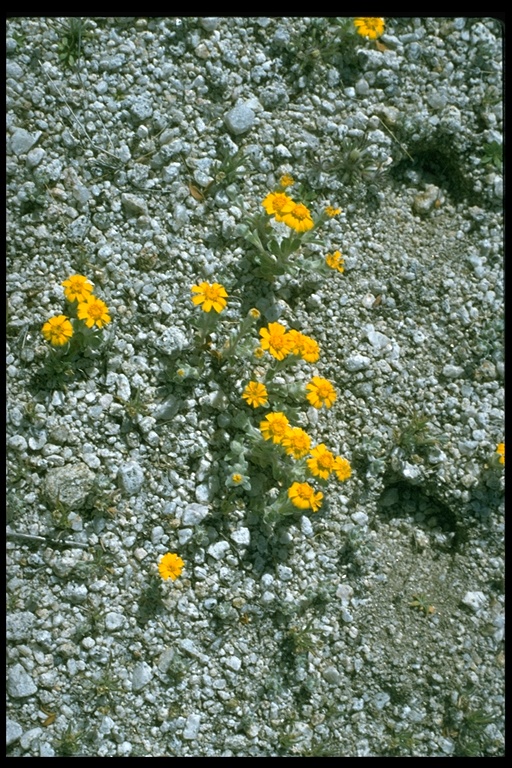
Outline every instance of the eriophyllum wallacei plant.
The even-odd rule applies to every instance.
[[[93,285],[85,276],[74,274],[63,281],[64,295],[67,302],[66,314],[60,314],[49,318],[43,325],[41,330],[44,337],[51,346],[53,354],[64,360],[71,362],[77,359],[79,355],[90,350],[96,350],[100,346],[102,330],[111,320],[107,304],[93,294]]]
[[[329,219],[339,215],[342,210],[329,205],[316,214],[304,203],[293,198],[289,193],[288,187],[294,185],[294,179],[289,175],[284,175],[276,189],[268,193],[261,203],[263,209],[251,218],[247,218],[241,229],[243,236],[253,247],[249,255],[254,263],[257,275],[271,282],[279,275],[289,275],[294,276],[302,270],[307,272],[327,275],[330,268],[343,272],[343,259],[337,250],[338,261],[320,255],[311,250],[310,245],[325,247],[325,241],[318,238],[318,230]]]
[[[232,437],[222,462],[225,475],[224,484],[231,499],[240,498],[245,492],[247,501],[254,507],[260,504],[263,519],[270,523],[285,515],[291,515],[305,511],[318,512],[323,504],[324,490],[331,481],[344,482],[350,478],[352,472],[349,460],[333,452],[324,442],[317,443],[303,427],[305,420],[302,410],[309,408],[330,410],[337,398],[336,389],[330,381],[313,373],[307,381],[291,381],[285,372],[294,366],[306,367],[319,361],[321,354],[317,341],[309,335],[278,322],[262,324],[260,312],[252,308],[223,342],[222,337],[222,313],[230,300],[226,289],[219,283],[202,282],[191,287],[191,301],[208,317],[209,338],[215,337],[216,347],[201,345],[202,353],[212,357],[219,372],[224,372],[223,389],[232,392],[228,426]],[[261,485],[262,479],[271,480],[270,486],[255,494],[253,487],[255,475]],[[187,368],[180,363],[183,376]]]

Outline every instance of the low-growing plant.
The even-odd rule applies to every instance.
[[[102,330],[111,320],[107,305],[93,294],[93,284],[83,275],[72,275],[62,283],[67,304],[67,313],[51,317],[42,325],[42,334],[49,343],[51,348],[45,360],[43,370],[36,378],[43,388],[55,389],[63,386],[78,375],[86,376],[94,366],[95,354],[102,344]]]
[[[261,313],[253,307],[223,342],[218,318],[226,308],[229,297],[222,284],[203,282],[192,287],[192,302],[203,310],[196,324],[198,347],[213,359],[219,379],[223,378],[223,389],[239,390],[232,398],[233,408],[229,416],[229,425],[233,436],[222,462],[227,492],[232,498],[252,491],[252,475],[264,476],[271,483],[261,491],[266,496],[263,517],[267,522],[275,522],[278,518],[307,510],[317,512],[322,505],[324,494],[313,486],[311,481],[325,488],[331,478],[343,483],[351,477],[351,467],[348,460],[333,453],[324,442],[314,446],[311,436],[297,423],[301,420],[301,406],[330,409],[338,397],[335,388],[327,379],[314,375],[305,383],[291,382],[283,374],[301,362],[316,363],[320,357],[320,347],[313,338],[295,329],[289,329],[277,322],[261,325],[256,335],[256,324],[261,321]],[[178,362],[177,372],[184,380],[191,369]],[[215,335],[216,347],[211,341]]]
[[[285,190],[296,182],[291,176],[285,175],[280,180],[279,186],[262,201],[264,212],[259,212],[246,220],[239,228],[239,234],[254,247],[248,255],[255,268],[255,274],[271,282],[279,275],[295,276],[301,271],[327,276],[330,270],[344,272],[344,263],[341,254],[337,251],[332,255],[320,256],[309,247],[313,245],[325,248],[325,242],[317,238],[316,232],[327,220],[340,214],[342,209],[327,206],[321,211],[313,215],[309,207],[302,202],[296,202]]]

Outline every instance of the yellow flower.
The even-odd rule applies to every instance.
[[[311,405],[318,409],[325,405],[328,409],[332,406],[337,396],[334,388],[330,382],[326,379],[314,376],[306,386],[306,390],[310,390],[306,396]]]
[[[281,442],[287,454],[292,456],[296,459],[303,458],[309,452],[310,446],[310,438],[304,430],[298,427],[288,427]]]
[[[91,294],[84,302],[78,304],[77,313],[79,319],[84,320],[87,327],[91,328],[95,325],[101,328],[111,321],[108,308],[104,302]]]
[[[343,482],[350,478],[352,473],[351,466],[348,460],[342,457],[336,456],[334,463],[333,470],[340,481]]]
[[[67,343],[73,334],[73,329],[71,324],[67,317],[63,315],[59,315],[51,318],[43,325],[42,332],[47,341],[48,341],[55,346],[61,346]]]
[[[294,180],[292,176],[288,174],[286,174],[281,177],[280,182],[280,186],[284,188],[285,188],[294,184]]]
[[[75,301],[82,302],[86,300],[93,291],[93,287],[86,277],[81,275],[73,275],[61,283],[65,288],[64,293],[66,298],[71,302]]]
[[[293,505],[301,509],[312,509],[315,513],[320,508],[323,497],[323,493],[319,492],[315,493],[314,489],[307,483],[294,482],[288,490],[288,495]]]
[[[289,424],[287,417],[281,412],[274,413],[269,413],[266,417],[260,424],[260,429],[265,440],[271,440],[275,443],[281,443]]]
[[[167,553],[161,557],[158,568],[161,577],[165,580],[170,578],[173,582],[180,575],[185,564],[183,560],[176,554],[172,553]]]
[[[287,334],[291,341],[291,353],[301,357],[309,362],[316,362],[319,357],[319,348],[317,342],[310,337],[292,328]]]
[[[331,206],[327,206],[329,207],[326,207],[325,212],[327,216],[331,218],[340,214],[341,212],[341,208],[335,208]]]
[[[384,19],[379,17],[359,17],[354,19],[354,23],[357,33],[362,36],[371,39],[377,39],[384,33],[385,25]]]
[[[264,384],[254,381],[250,381],[244,389],[242,396],[251,407],[256,408],[263,405],[266,405],[268,396],[267,390]]]
[[[264,355],[264,349],[260,346],[261,347],[257,347],[254,351],[254,355],[257,359],[261,359]]]
[[[332,254],[328,253],[326,257],[326,263],[329,267],[338,271],[342,273],[344,272],[344,259],[339,251],[336,251]]]
[[[291,340],[286,331],[285,327],[279,323],[275,322],[269,324],[267,328],[261,328],[259,333],[261,337],[261,346],[264,350],[268,350],[270,354],[278,360],[282,360],[290,353],[292,344]]]
[[[232,482],[237,485],[241,484],[243,481],[243,477],[242,475],[238,473],[234,473],[231,477]]]
[[[192,301],[195,305],[202,305],[201,307],[205,312],[209,312],[213,309],[219,313],[226,307],[226,299],[228,295],[224,287],[220,284],[216,283],[210,284],[204,281],[197,285],[192,286],[192,291],[195,295],[191,297]]]
[[[326,481],[334,467],[335,459],[333,454],[328,450],[323,442],[311,450],[311,458],[306,461],[309,469],[314,476],[320,477]]]
[[[263,206],[268,215],[275,215],[276,221],[283,221],[282,215],[291,211],[292,211],[295,205],[294,201],[284,193],[276,192],[278,193],[269,193],[262,203]]]
[[[314,225],[309,209],[302,203],[297,204],[288,212],[283,213],[282,220],[286,225],[298,232],[303,232],[312,229]]]
[[[260,318],[262,316],[261,315],[260,311],[256,308],[251,308],[248,313],[250,316],[251,317],[256,320]]]
[[[496,449],[496,452],[499,456],[498,462],[503,465],[505,464],[505,443],[499,443]]]

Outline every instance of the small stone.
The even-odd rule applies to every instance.
[[[147,214],[147,206],[145,201],[141,198],[129,193],[123,193],[121,196],[121,201],[126,213],[130,216],[139,216]]]
[[[420,215],[424,215],[430,212],[433,208],[436,202],[440,197],[440,190],[437,186],[430,184],[426,186],[424,191],[415,196],[412,207],[414,212]]]
[[[9,670],[7,678],[7,693],[13,698],[25,698],[32,695],[37,692],[37,687],[30,676],[21,664],[16,664]]]
[[[145,662],[141,662],[134,667],[132,678],[132,687],[134,691],[140,691],[143,687],[149,683],[153,676],[152,668]]]
[[[480,591],[468,591],[462,599],[462,603],[468,607],[476,613],[477,613],[486,605],[487,599],[484,593]]]
[[[150,100],[142,96],[140,96],[135,98],[130,106],[130,111],[133,117],[139,122],[148,119],[153,113],[153,106]]]
[[[230,546],[228,542],[224,541],[219,541],[209,546],[207,551],[214,559],[219,560],[223,558],[229,550]]]
[[[45,150],[39,147],[29,150],[26,160],[27,167],[32,169],[38,166],[45,156],[46,154]]]
[[[227,127],[234,135],[240,135],[245,133],[251,129],[255,120],[255,112],[249,107],[241,104],[236,106],[226,114],[224,119]]]
[[[327,666],[322,672],[322,677],[329,683],[335,685],[339,683],[341,678],[340,674],[337,669],[333,666]]]
[[[182,518],[182,524],[185,526],[194,526],[200,524],[205,519],[209,512],[209,508],[204,505],[196,503],[190,503],[185,507]]]
[[[367,368],[371,363],[371,359],[358,353],[346,358],[345,365],[348,371],[353,372],[361,370]]]
[[[60,503],[71,510],[76,510],[82,508],[86,502],[94,483],[95,476],[85,463],[80,462],[72,465],[67,465],[49,470],[46,478],[45,487],[46,494],[50,502],[55,505]]]
[[[240,546],[249,546],[250,542],[250,529],[243,527],[235,531],[231,534],[231,538]]]
[[[18,611],[6,616],[6,639],[17,644],[31,638],[33,629],[35,622],[35,618],[34,614],[28,611]]]
[[[209,32],[213,32],[218,26],[220,22],[220,17],[200,17],[199,22],[205,31]]]
[[[91,227],[91,220],[86,215],[80,216],[69,225],[67,229],[67,236],[74,244],[83,243]]]
[[[107,631],[112,632],[117,631],[123,628],[126,622],[124,615],[113,611],[109,612],[105,615],[105,627]]]
[[[20,725],[15,721],[7,717],[6,720],[6,746],[8,747],[19,739],[23,731]]]
[[[170,327],[165,330],[158,339],[155,340],[155,345],[161,353],[168,355],[172,355],[184,349],[190,345],[190,337],[187,337],[182,331],[175,327]]]
[[[199,732],[200,724],[201,720],[199,715],[191,714],[187,717],[183,733],[183,738],[187,740],[195,740]]]
[[[137,462],[125,462],[119,469],[118,474],[118,481],[121,489],[125,494],[127,496],[133,496],[140,492],[141,489],[144,482],[144,472]]]
[[[442,372],[445,377],[450,379],[459,378],[464,374],[464,369],[460,366],[448,364],[443,367]]]
[[[239,671],[242,665],[241,659],[236,656],[229,656],[225,661],[226,666],[227,666],[234,671],[237,672]]]
[[[42,134],[42,132],[38,131],[31,133],[23,129],[17,129],[11,138],[11,148],[15,155],[19,155],[27,153],[37,142]]]

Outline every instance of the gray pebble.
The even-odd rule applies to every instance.
[[[200,524],[205,519],[209,512],[209,508],[207,506],[197,503],[190,503],[185,507],[182,518],[182,524],[185,526],[194,526]]]
[[[190,714],[187,718],[184,729],[183,734],[183,738],[190,741],[196,739],[199,732],[201,719],[199,715],[194,714]]]
[[[29,151],[39,139],[43,132],[38,131],[31,133],[23,129],[17,129],[11,138],[11,150],[17,155],[28,153]]]
[[[19,739],[23,731],[20,725],[15,721],[8,717],[6,719],[6,746],[8,747]]]
[[[230,549],[229,543],[225,541],[220,541],[213,544],[208,547],[208,554],[212,556],[215,560],[219,560],[224,558],[224,557]]]
[[[122,490],[126,496],[133,496],[140,492],[141,489],[144,482],[144,471],[138,463],[134,461],[130,461],[125,463],[119,467],[118,476],[118,482]]]
[[[353,372],[361,370],[367,368],[371,364],[371,360],[367,357],[358,353],[350,356],[345,360],[345,366],[348,371]]]
[[[134,691],[139,691],[149,683],[153,676],[152,668],[145,662],[141,662],[134,667],[132,678],[132,687]]]
[[[52,504],[58,504],[59,502],[71,510],[76,510],[81,508],[85,505],[88,495],[93,487],[95,476],[85,463],[79,461],[79,463],[56,468],[48,470],[45,485],[45,491],[48,498]]]
[[[8,672],[7,681],[7,693],[13,698],[25,698],[32,695],[37,692],[37,687],[32,679],[23,666],[18,663],[13,666]]]
[[[240,104],[236,106],[225,115],[225,122],[228,129],[235,135],[242,135],[251,129],[255,121],[255,113],[251,108],[243,104]]]
[[[105,627],[107,631],[111,632],[118,631],[124,627],[126,623],[126,619],[124,615],[117,612],[107,612],[105,616]]]

